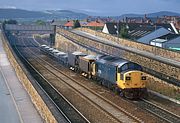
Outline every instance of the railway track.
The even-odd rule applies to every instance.
[[[168,122],[169,123],[176,123],[180,122],[180,117],[177,115],[165,109],[164,109],[157,105],[152,103],[153,102],[151,102],[147,100],[143,99],[140,101],[138,101],[138,106],[146,110],[154,115],[158,117],[164,121]],[[103,97],[99,95],[98,96],[99,98],[103,98],[105,100],[116,108],[118,108],[120,107],[118,107],[114,104],[108,100]],[[96,95],[97,93],[88,88],[82,84],[78,82],[81,86],[82,86]],[[62,73],[65,76],[69,78],[69,76],[68,76],[61,71],[55,68],[57,71],[58,72]],[[53,66],[52,65],[48,63],[50,66],[55,67]],[[72,79],[73,81],[77,81],[71,78],[69,79]],[[124,111],[125,110],[120,108],[120,110],[123,110],[124,113]],[[126,112],[129,116],[129,113],[125,111],[125,114]],[[141,122],[143,121],[137,120]],[[130,116],[132,116],[131,113]]]
[[[24,63],[26,64],[26,68],[28,64],[28,70],[30,70],[30,71],[38,81],[38,83],[36,80],[36,83],[43,91],[46,95],[51,101],[51,102],[56,108],[62,116],[61,118],[58,118],[59,119],[58,122],[75,123],[89,123],[89,122],[74,106],[61,94],[45,79],[42,74],[37,71],[35,67],[29,62],[15,45],[14,49],[15,51],[23,62]],[[65,119],[64,121],[61,119],[63,117]],[[25,44],[24,46],[21,47],[25,47]],[[33,46],[31,45],[30,45],[28,46]]]
[[[176,115],[176,114],[169,111],[165,109],[164,109],[157,105],[152,103],[153,102],[147,101],[149,100],[141,99],[143,100],[138,102],[138,106],[146,110],[154,115],[158,117],[164,121],[171,123],[175,123],[178,122],[176,123],[180,122],[180,116]]]
[[[46,61],[41,58],[39,58],[34,52],[36,51],[29,51],[32,52],[33,56],[35,56],[37,57],[33,59],[37,61],[38,65],[39,64],[46,69],[54,76],[65,83],[67,85],[77,92],[78,92],[89,100],[98,107],[109,115],[113,118],[119,122],[122,122],[124,119],[124,117],[128,119],[128,120],[125,121],[139,122],[143,122],[142,121],[133,115],[121,108],[116,105],[110,101],[106,99],[100,95],[96,93],[96,92],[85,86],[79,82],[73,79],[56,68]],[[111,109],[107,109],[107,108],[100,105],[99,102],[101,102],[101,104],[105,104],[109,106],[110,108]],[[88,94],[88,96],[84,95],[87,94]],[[97,100],[94,100],[95,99]]]
[[[160,118],[164,121],[168,122],[169,123],[180,123],[180,116],[178,116],[178,115],[167,110],[163,108],[162,108],[159,106],[147,100],[143,99],[139,100],[141,101],[136,102],[137,105],[142,108],[146,110],[156,116]]]
[[[180,122],[180,117],[175,114],[172,113],[152,103],[146,100],[141,100],[143,101],[140,101],[136,104],[140,107],[146,110],[151,113],[157,117],[158,117],[164,121],[167,122],[172,123],[176,123]],[[67,76],[67,75],[66,75],[57,69],[55,68],[53,68],[57,70],[56,73],[60,73],[58,72],[62,73],[64,76],[62,76],[61,77],[61,78],[65,78],[64,75],[65,76],[68,77]],[[42,61],[47,64],[48,64],[49,68],[51,67],[55,67],[53,66],[46,61]],[[108,102],[112,103],[113,106],[113,103],[106,99],[104,99]],[[136,122],[142,122],[142,121],[138,119]],[[75,80],[71,78],[68,76],[69,79],[73,80],[74,82]],[[88,90],[90,88],[84,87]],[[115,104],[114,103],[115,107],[116,108],[117,108]],[[97,97],[100,98],[102,97]],[[128,111],[127,113],[129,114]],[[43,60],[42,58],[41,60]],[[84,86],[83,84],[82,86]],[[102,98],[104,98],[103,96]],[[47,68],[47,65],[46,66]],[[130,115],[131,117],[131,114]]]

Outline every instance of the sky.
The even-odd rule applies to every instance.
[[[180,13],[180,0],[0,0],[0,8],[17,8],[21,9],[42,11],[43,10],[70,10],[76,10],[87,11],[93,14],[105,15],[109,15],[113,16],[116,15],[120,15],[130,13],[140,14],[151,13],[161,11],[169,11],[176,12]]]

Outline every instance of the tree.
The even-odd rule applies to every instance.
[[[11,20],[6,20],[2,23],[7,24],[17,24],[19,23],[15,20],[9,19]]]
[[[45,22],[41,20],[37,20],[35,23],[37,24],[35,25],[45,25],[46,23]]]
[[[124,24],[120,30],[120,37],[123,38],[129,38],[128,31],[128,30],[125,26]]]
[[[8,24],[17,24],[19,23],[15,20],[9,19],[11,20],[7,20],[3,21],[2,26],[2,27],[5,31],[5,25]]]
[[[74,20],[74,28],[78,28],[81,27],[79,20]]]

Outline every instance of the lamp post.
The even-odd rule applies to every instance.
[[[96,18],[95,25],[95,32],[97,31],[97,27],[96,29],[97,24],[97,20]],[[96,37],[96,32],[95,35]]]
[[[119,21],[117,21],[117,41],[119,41]]]

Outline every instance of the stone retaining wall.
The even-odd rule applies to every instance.
[[[79,28],[76,30],[80,30],[94,35],[95,34],[99,36],[100,37],[107,39],[111,41],[113,41],[121,45],[130,47],[135,48],[140,50],[145,51],[158,55],[168,58],[178,61],[180,61],[180,53],[175,52],[171,51],[170,51],[166,49],[161,48],[148,45],[142,43],[134,42],[136,41],[131,41],[126,39],[118,38],[109,34],[104,33],[95,31],[96,30],[92,30],[88,28]]]
[[[3,42],[4,48],[7,54],[9,60],[15,70],[17,75],[19,79],[22,83],[25,88],[30,96],[30,97],[32,101],[39,113],[46,123],[57,123],[56,119],[55,118],[52,114],[51,112],[41,97],[31,83],[31,81],[23,70],[23,69],[17,61],[15,56],[13,55],[15,54],[11,52],[13,52],[8,42],[2,33],[0,35]]]
[[[59,50],[67,53],[68,52],[80,51],[84,53],[93,55],[94,54],[95,56],[96,53],[87,49],[84,47],[72,42],[64,37],[58,34],[56,34],[55,48]]]

